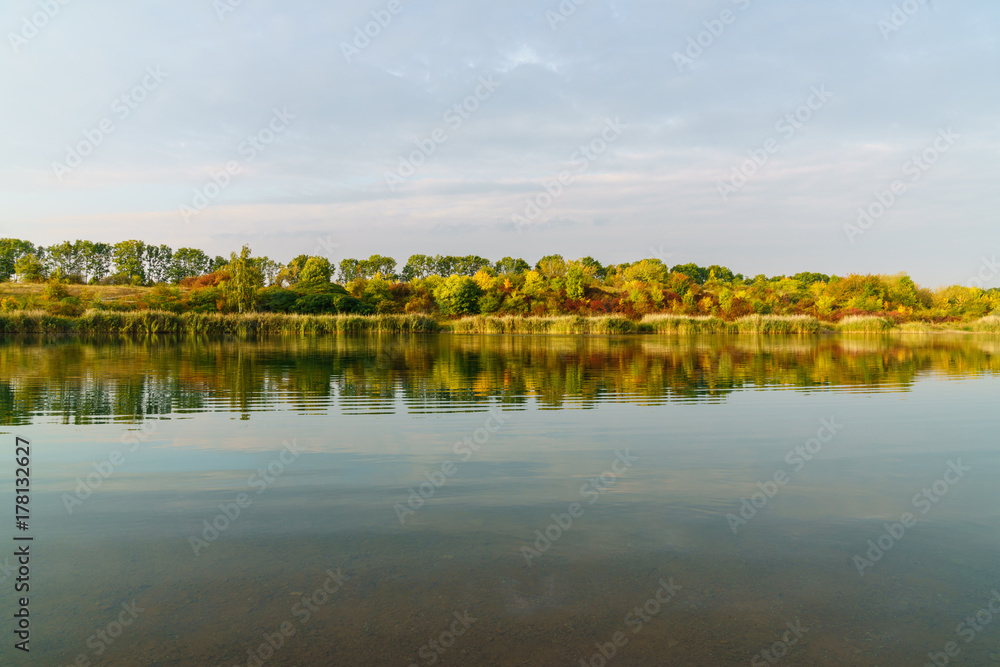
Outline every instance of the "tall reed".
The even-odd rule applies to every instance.
[[[803,315],[782,316],[772,315],[749,315],[734,321],[737,333],[778,334],[814,334],[819,332],[822,324],[814,317]]]
[[[655,315],[646,315],[640,323],[643,331],[654,333],[676,333],[681,334],[704,333],[729,333],[731,328],[726,322],[716,317],[698,316],[690,316],[670,314],[657,314]]]
[[[875,316],[851,316],[843,318],[837,325],[837,329],[841,332],[850,333],[883,333],[891,331],[895,329],[896,325],[894,321],[888,318]]]
[[[1000,315],[990,315],[980,319],[972,325],[973,331],[988,333],[1000,333]]]
[[[413,314],[361,316],[349,315],[292,315],[269,313],[230,314],[189,312],[180,315],[163,311],[116,311],[90,310],[78,318],[57,317],[42,311],[17,311],[0,313],[0,333],[85,333],[226,334],[243,336],[289,334],[390,333],[420,333],[437,331],[441,328],[433,318]]]
[[[0,312],[0,333],[71,333],[77,331],[77,320],[73,318],[52,315],[43,310],[31,310],[27,311],[18,311]]]
[[[614,316],[585,317],[579,316],[522,317],[512,316],[474,316],[457,320],[448,325],[451,332],[461,334],[585,334],[608,335],[636,333],[638,329],[637,324],[624,317]]]

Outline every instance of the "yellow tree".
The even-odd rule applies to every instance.
[[[227,299],[241,313],[253,311],[257,300],[257,290],[263,286],[263,277],[257,262],[252,259],[251,250],[248,245],[244,245],[239,256],[232,252],[228,267],[231,279],[224,284]]]

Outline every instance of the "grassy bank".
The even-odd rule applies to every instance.
[[[612,316],[594,317],[570,316],[530,317],[496,316],[477,316],[459,319],[446,325],[447,330],[461,334],[622,334],[637,333],[640,327],[628,318]]]
[[[429,316],[408,314],[366,315],[295,315],[271,313],[232,314],[176,313],[152,310],[120,312],[91,310],[76,318],[57,316],[41,310],[0,312],[0,333],[221,334],[248,336],[256,335],[370,333],[420,333],[449,332],[459,334],[500,334],[611,335],[648,333],[665,334],[748,334],[806,335],[828,332],[871,334],[957,332],[1000,333],[1000,316],[987,316],[961,329],[918,323],[909,323],[898,326],[890,319],[881,317],[849,317],[838,323],[826,323],[809,316],[752,315],[728,322],[719,318],[675,315],[648,315],[638,322],[619,316],[550,316],[546,317],[478,316],[440,322]]]
[[[387,315],[365,316],[343,315],[291,315],[262,313],[240,314],[211,314],[191,313],[177,314],[160,311],[114,312],[91,310],[76,318],[54,316],[42,311],[18,311],[0,314],[0,333],[97,333],[216,334],[249,335],[367,333],[422,333],[439,331],[441,326],[432,318],[416,315]]]
[[[527,317],[503,317],[485,316],[469,317],[454,321],[445,327],[454,333],[465,334],[592,334],[605,335],[639,333],[694,334],[698,333],[717,334],[738,334],[747,333],[770,334],[803,334],[818,333],[823,326],[815,318],[804,316],[769,316],[753,315],[731,322],[712,317],[695,317],[675,315],[648,315],[637,323],[626,318],[617,316],[583,317],[575,316]]]
[[[803,316],[751,315],[729,322],[713,317],[693,317],[673,315],[650,315],[643,319],[640,326],[654,333],[714,333],[737,334],[816,334],[822,329],[822,324],[815,317]]]
[[[846,333],[862,333],[873,334],[886,333],[898,328],[895,322],[887,318],[871,316],[853,316],[842,319],[837,325],[837,330]]]

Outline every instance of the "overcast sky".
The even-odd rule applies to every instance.
[[[744,274],[883,272],[907,271],[922,285],[966,283],[1000,250],[1000,50],[1000,4],[992,0],[830,0],[633,0],[558,1],[283,0],[181,0],[129,3],[106,0],[6,0],[0,14],[0,233],[44,244],[80,238],[113,242],[133,238],[225,254],[244,243],[280,262],[305,252],[338,259],[386,253],[403,262],[412,253],[539,257],[553,252],[610,263],[653,257],[674,263],[724,264]],[[859,225],[859,207],[880,216]]]

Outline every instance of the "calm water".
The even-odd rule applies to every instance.
[[[566,338],[425,336],[274,340],[10,338],[0,340],[0,423],[7,454],[0,465],[6,541],[13,537],[14,435],[31,440],[31,658],[13,650],[9,619],[0,663],[44,665],[840,665],[1000,664],[1000,598],[990,601],[1000,589],[999,338]],[[1,570],[5,616],[13,614],[12,576]]]

